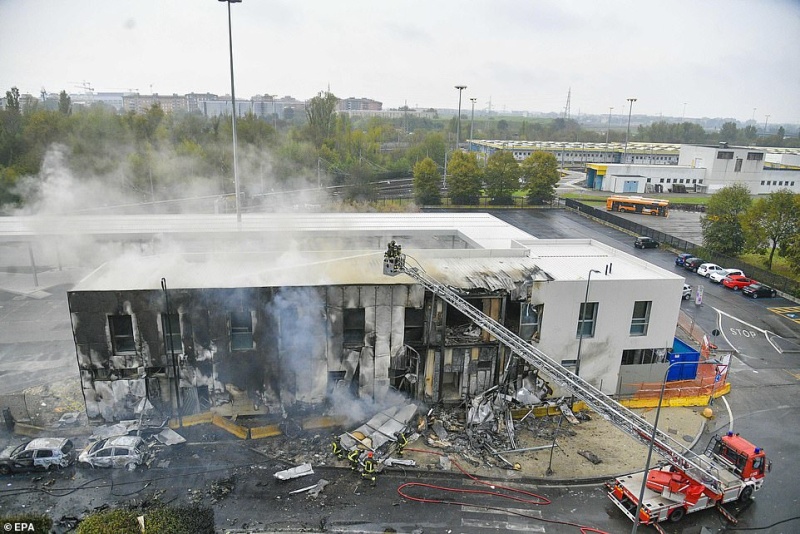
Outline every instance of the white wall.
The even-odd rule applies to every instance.
[[[581,350],[580,376],[607,394],[616,393],[623,349],[666,348],[672,346],[680,307],[683,280],[676,278],[637,280],[625,280],[601,274],[592,276],[588,301],[599,303],[595,336],[583,338]],[[586,281],[572,281],[537,282],[532,288],[531,301],[535,304],[544,302],[545,306],[543,317],[540,342],[536,346],[557,362],[576,359],[579,341],[577,334],[578,314],[585,297]],[[647,335],[633,337],[629,332],[635,301],[652,301]]]

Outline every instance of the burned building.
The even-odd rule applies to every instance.
[[[474,306],[568,366],[581,343],[581,376],[613,394],[623,386],[625,357],[671,346],[681,296],[682,278],[590,240],[538,240],[486,214],[462,216],[337,214],[304,217],[307,226],[296,225],[284,233],[285,240],[264,240],[263,232],[249,235],[247,240],[263,239],[259,252],[228,251],[186,253],[177,251],[123,257],[107,262],[68,292],[77,357],[88,417],[97,422],[131,418],[145,400],[163,414],[191,414],[210,410],[223,415],[278,414],[322,406],[339,393],[382,402],[394,389],[425,402],[459,403],[500,383],[521,384],[537,373],[456,309],[405,276],[389,277],[382,274],[383,248],[392,239],[404,242],[410,258],[435,279],[453,289]],[[338,238],[321,246],[320,227]],[[586,271],[595,271],[590,301]]]

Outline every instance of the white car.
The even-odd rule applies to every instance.
[[[723,279],[730,275],[740,275],[744,276],[744,271],[737,269],[724,269],[721,271],[715,271],[709,275],[709,281],[716,283],[721,283]]]
[[[692,294],[692,289],[691,285],[687,284],[685,284],[684,283],[682,296],[683,300],[688,300],[691,298]]]
[[[82,467],[110,467],[125,468],[132,471],[138,466],[145,462],[147,453],[141,437],[126,435],[106,438],[92,443],[83,450],[78,457],[78,465]]]
[[[704,263],[699,266],[697,270],[697,274],[702,276],[709,277],[713,273],[725,271],[722,267],[714,263]]]

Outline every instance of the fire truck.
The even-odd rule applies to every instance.
[[[708,468],[718,475],[716,480],[697,478],[674,465],[649,470],[647,474],[640,472],[616,478],[609,486],[608,496],[628,517],[635,521],[635,512],[639,508],[639,523],[653,525],[658,529],[657,523],[664,521],[678,522],[687,514],[715,506],[732,524],[737,522],[721,505],[728,502],[749,500],[754,492],[762,487],[766,473],[771,467],[763,449],[757,447],[737,434],[729,432],[722,436],[713,436],[704,452]],[[646,483],[642,494],[643,480]],[[641,494],[641,507],[638,501]]]
[[[609,485],[608,497],[636,524],[636,510],[639,509],[639,524],[650,524],[660,531],[658,522],[668,520],[677,522],[686,514],[714,506],[730,521],[737,522],[721,505],[736,500],[747,500],[763,485],[765,474],[770,467],[764,450],[754,446],[737,434],[730,433],[720,437],[714,436],[703,454],[696,453],[672,437],[656,428],[643,418],[611,398],[469,303],[450,287],[440,283],[419,268],[408,266],[400,245],[391,240],[384,255],[383,273],[390,276],[406,275],[467,316],[473,323],[491,334],[514,353],[553,379],[595,412],[635,439],[659,453],[667,461],[664,466],[618,478]],[[644,493],[640,507],[638,494]]]

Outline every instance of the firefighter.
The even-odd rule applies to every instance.
[[[376,481],[375,470],[375,462],[373,456],[373,452],[369,451],[366,458],[364,462],[364,467],[362,473],[362,477],[370,480],[374,483]]]
[[[350,462],[351,466],[351,470],[356,470],[359,465],[359,457],[361,451],[357,448],[355,448],[347,454],[347,458]]]
[[[404,432],[401,432],[396,435],[397,439],[397,454],[402,457],[404,448],[408,445],[408,440],[406,437]]]
[[[335,456],[339,459],[343,459],[343,452],[338,440],[334,439],[332,442],[332,451]]]

